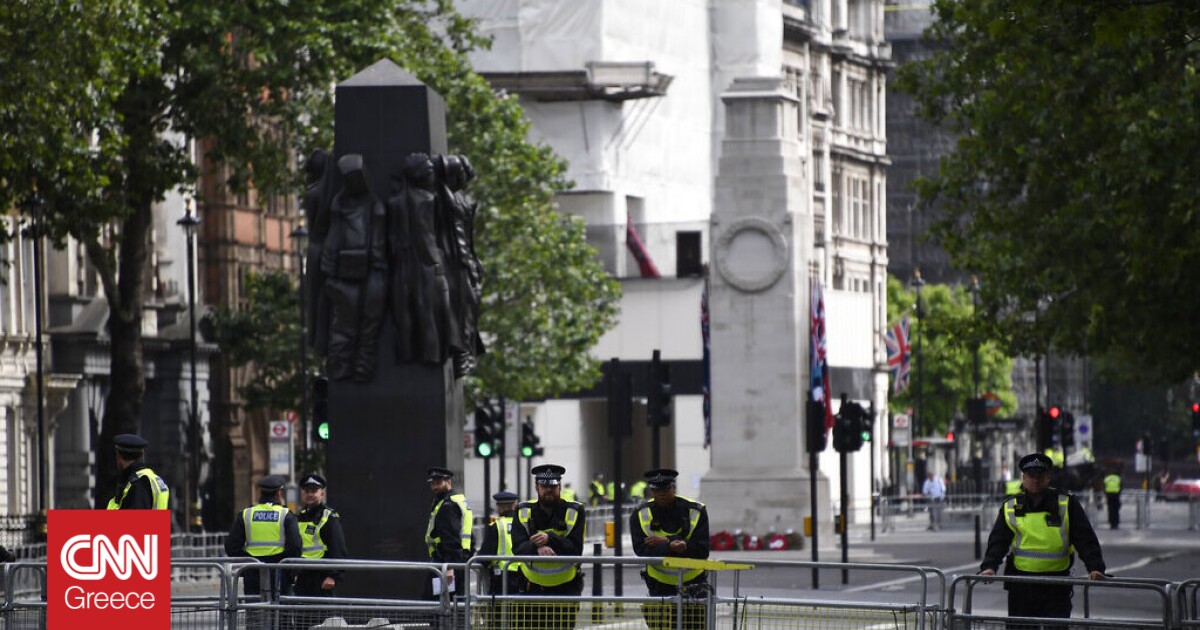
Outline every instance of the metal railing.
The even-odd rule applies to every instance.
[[[600,576],[634,573],[665,559],[609,556],[555,557],[555,561],[581,565],[593,588],[576,597],[482,592],[494,557],[478,556],[461,565],[365,560],[287,560],[278,564],[261,564],[245,558],[172,558],[172,571],[211,577],[192,591],[181,592],[177,580],[172,584],[171,623],[173,628],[225,628],[404,627],[415,624],[433,628],[481,630],[524,627],[601,628],[616,630],[683,628],[690,630],[741,629],[908,627],[946,630],[1018,624],[1099,628],[1200,628],[1200,578],[1174,583],[1165,580],[1120,578],[1096,581],[1074,578],[960,575],[948,582],[943,572],[933,567],[877,563],[819,563],[769,560],[697,561],[709,574],[701,588],[686,587],[673,596],[652,597],[640,583],[627,579],[623,593],[613,583],[599,584]],[[426,583],[435,577],[445,583],[451,569],[465,582],[459,598],[446,591],[433,598],[403,591],[387,597],[303,597],[275,587],[289,573],[306,570],[343,570],[351,581],[356,574],[397,575],[397,583]],[[1014,582],[1037,585],[1070,586],[1076,590],[1074,618],[1010,618],[1002,611],[980,607],[977,590]],[[18,562],[3,566],[4,600],[0,610],[0,624],[5,628],[45,628],[46,597],[45,562]],[[813,570],[856,574],[858,587],[807,592],[797,584]],[[1129,613],[1128,598],[1113,598],[1109,593],[1118,589],[1153,601],[1146,613]],[[246,577],[266,586],[259,595],[243,596],[238,585]],[[510,561],[547,561],[543,556],[505,557]],[[896,577],[882,582],[868,581],[876,572]],[[36,585],[23,596],[15,586],[20,583]],[[912,582],[917,588],[886,588]]]
[[[949,586],[948,599],[951,607],[947,614],[946,628],[968,628],[997,624],[1001,627],[1007,627],[1015,622],[1019,627],[1064,627],[1075,623],[1090,628],[1171,628],[1174,617],[1172,602],[1175,585],[1165,580],[1130,578],[1114,578],[1094,581],[1080,578],[1066,577],[999,576],[960,575],[954,578]],[[1059,618],[1037,617],[1017,617],[994,611],[978,614],[974,608],[975,589],[982,585],[1007,584],[1024,584],[1043,587],[1066,586],[1082,588],[1082,617]],[[1119,607],[1104,614],[1110,616],[1100,617],[1093,616],[1092,589],[1138,591],[1153,594],[1162,605],[1157,616],[1140,618],[1111,616],[1126,612],[1126,608]],[[963,589],[963,599],[961,607],[956,606],[959,588]]]

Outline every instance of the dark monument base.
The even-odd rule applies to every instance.
[[[448,465],[462,473],[463,407],[461,389],[448,362],[440,368],[417,365],[380,365],[372,383],[331,382],[329,394],[332,433],[326,450],[330,505],[340,511],[350,557],[376,560],[428,561],[423,540],[432,502],[425,468],[431,465]],[[338,593],[350,596],[420,598],[427,583],[426,574],[349,572]]]
[[[428,561],[424,540],[432,499],[426,477],[427,466],[443,466],[455,471],[459,488],[463,469],[463,430],[464,414],[461,382],[456,382],[449,360],[440,366],[396,364],[393,350],[396,331],[390,312],[385,317],[376,348],[377,365],[372,382],[330,381],[329,390],[330,439],[326,447],[326,469],[330,483],[329,504],[341,513],[349,557],[376,560]],[[335,159],[354,152],[362,155],[372,192],[382,200],[392,195],[391,177],[400,173],[403,159],[413,152],[446,153],[444,104],[440,96],[390,61],[384,59],[337,86],[335,120]],[[338,590],[338,595],[419,599],[428,587],[430,574],[422,572],[350,572]]]

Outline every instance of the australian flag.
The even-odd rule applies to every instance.
[[[912,350],[910,336],[910,318],[906,316],[898,322],[890,326],[885,334],[888,367],[892,377],[894,392],[898,393],[906,389],[909,385],[910,361]]]

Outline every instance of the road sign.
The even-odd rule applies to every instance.
[[[279,420],[269,422],[268,433],[268,455],[269,459],[268,474],[291,476],[292,468],[292,453],[291,424],[286,420]]]
[[[999,396],[994,392],[988,392],[982,395],[985,401],[986,415],[993,416],[998,412],[1002,405],[1002,402]]]
[[[904,428],[908,428],[910,419],[908,414],[895,414],[893,417],[893,427],[899,429]]]
[[[296,411],[292,410],[288,410],[285,414],[285,418],[288,423],[294,423],[298,419],[298,415]]]

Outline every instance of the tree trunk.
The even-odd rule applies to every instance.
[[[97,456],[96,507],[104,507],[116,491],[116,472],[113,436],[124,433],[138,433],[144,392],[142,328],[145,266],[147,258],[152,203],[148,199],[140,201],[134,213],[122,222],[117,255],[117,273],[115,278],[101,273],[109,303],[108,331],[110,338],[110,386],[101,427]]]

